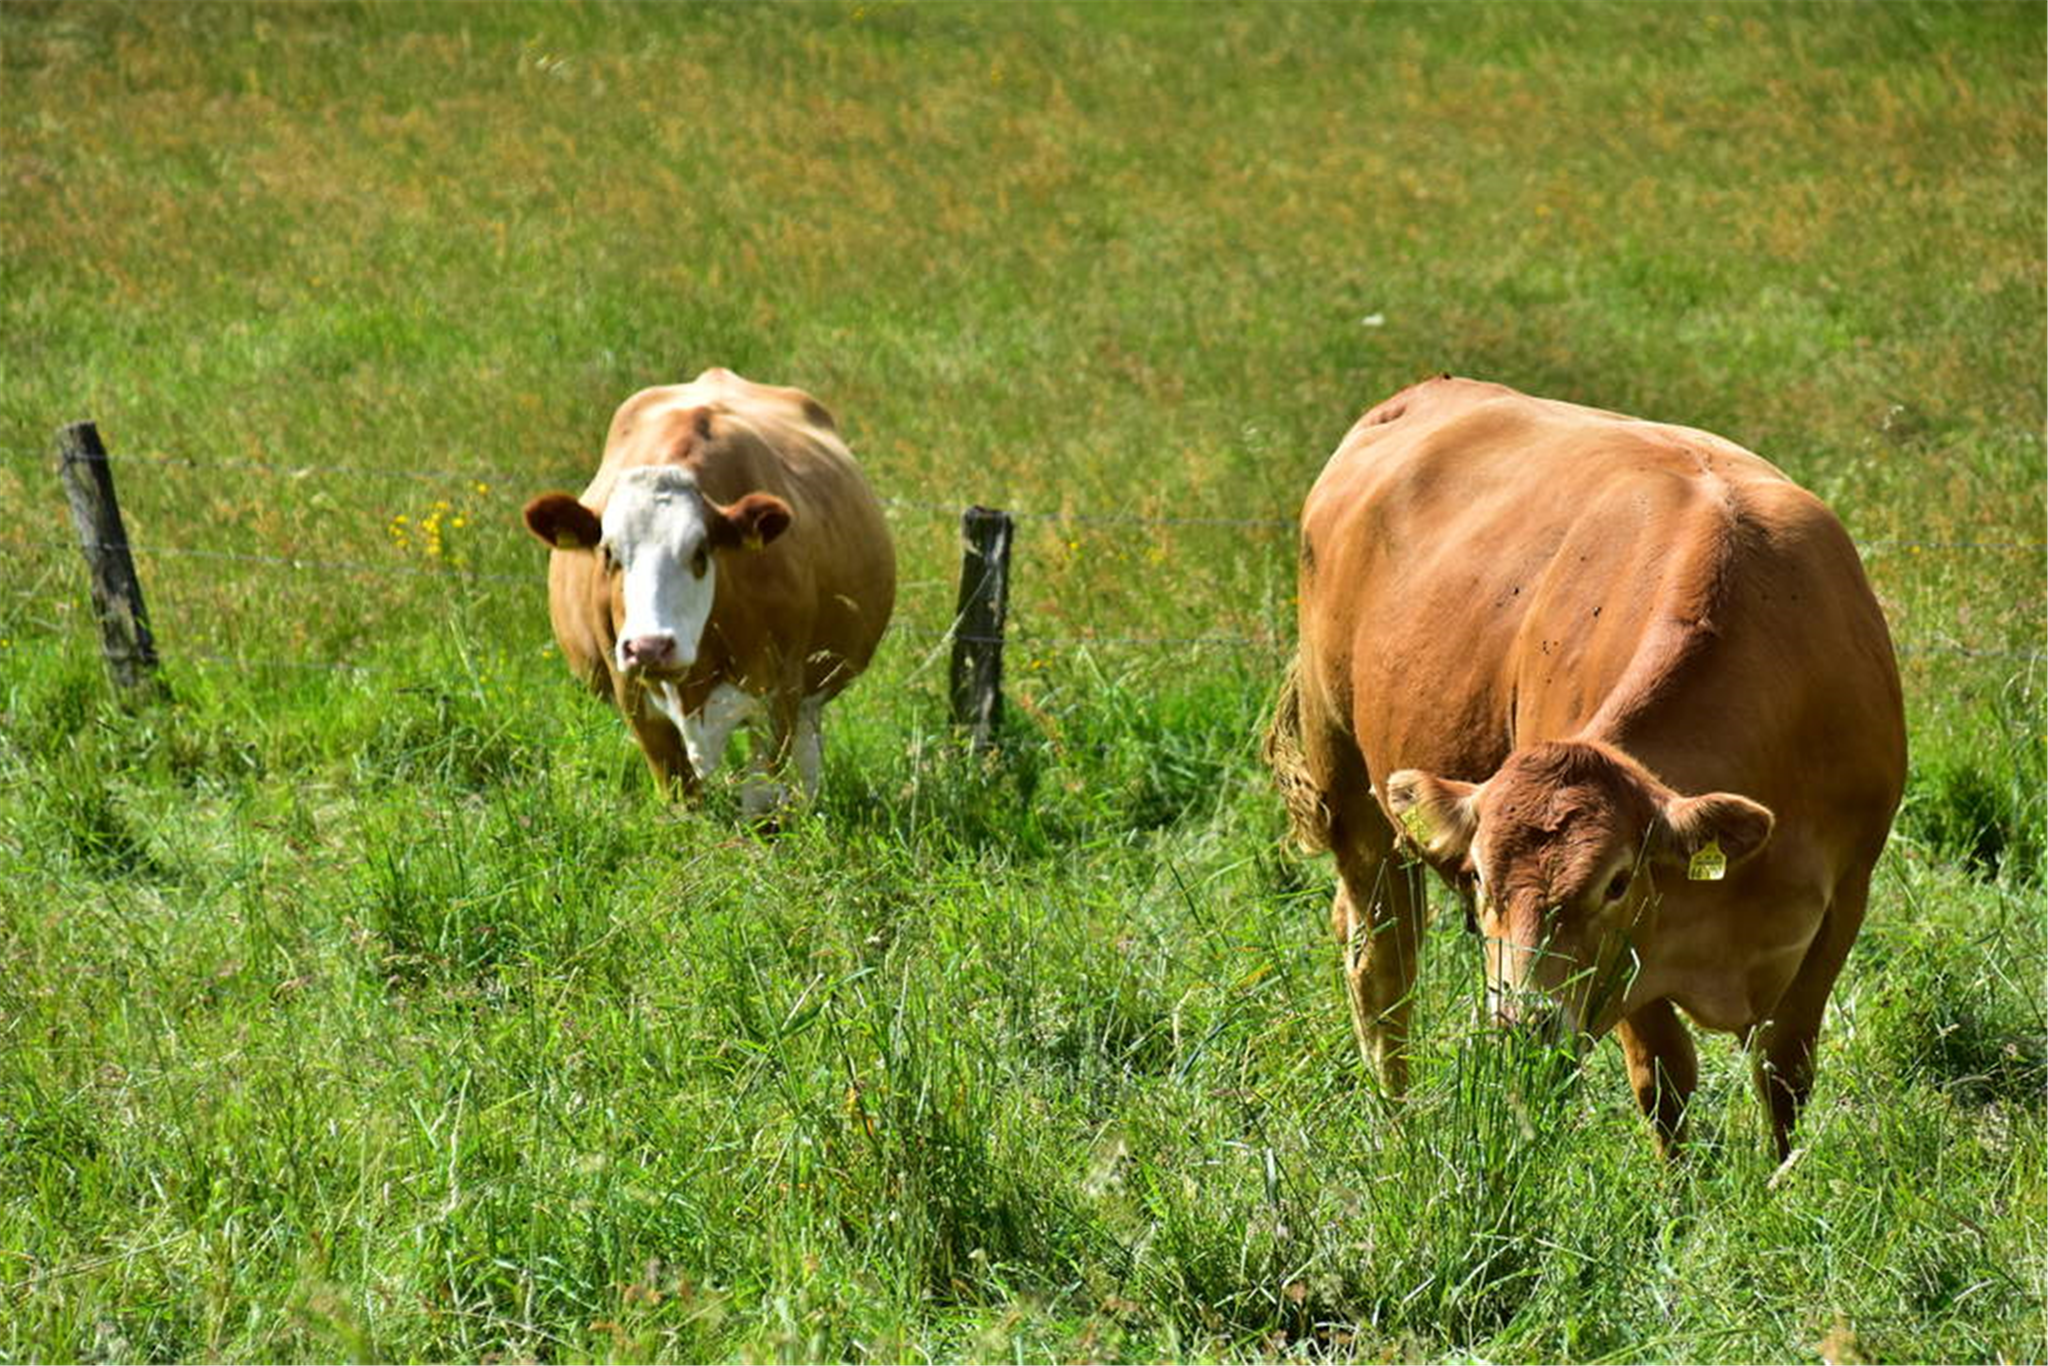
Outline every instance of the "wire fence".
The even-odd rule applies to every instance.
[[[118,459],[178,468],[236,470],[295,482],[313,478],[382,479],[488,492],[492,486],[537,483],[531,471],[511,472],[489,468],[415,469],[354,465],[291,465],[249,457],[175,455],[159,452],[120,452]],[[1232,527],[1276,532],[1293,530],[1298,524],[1293,518],[1277,516],[1243,517],[1156,515],[1010,507],[1003,509],[1016,520],[1085,525],[1184,526]],[[1863,554],[1972,551],[2048,553],[2048,540],[1879,538],[1855,542]],[[879,499],[888,510],[956,517],[976,500],[965,498],[940,501],[892,496]],[[3,448],[0,456],[52,466],[56,463],[49,450]],[[172,547],[136,548],[136,554],[201,554]],[[384,572],[403,572],[385,565]]]
[[[955,620],[897,618],[887,633],[922,648],[938,648],[955,641],[1012,646],[1035,651],[1090,649],[1281,651],[1291,646],[1292,612],[1271,615],[1256,633],[1134,634],[1083,629],[1069,633],[1012,630],[1001,638],[961,633]],[[322,577],[311,588],[336,575],[442,582],[451,585],[538,585],[539,575],[484,571],[453,563],[403,563],[205,548],[146,540],[125,547],[140,560],[196,560]],[[533,475],[480,467],[411,469],[362,465],[294,465],[255,457],[186,455],[124,451],[112,459],[167,468],[252,474],[293,482],[315,479],[382,480],[457,489],[483,497],[494,487],[535,482]],[[1021,522],[1071,526],[1231,528],[1276,536],[1297,527],[1293,518],[1269,516],[1237,517],[1011,508],[1008,515]],[[1865,554],[2048,553],[2048,541],[1884,538],[1856,542]],[[1896,644],[1899,656],[2043,662],[2048,652],[1923,639]],[[179,658],[218,665],[364,673],[378,672],[377,666],[346,661],[248,657],[180,649]],[[957,519],[974,500],[937,500],[887,496],[880,499],[890,516]],[[29,537],[15,544],[58,553],[114,548],[55,537]],[[0,447],[0,457],[55,467],[56,457],[49,451]],[[899,585],[899,593],[915,597],[953,588],[946,580],[930,579]],[[40,591],[20,590],[19,598],[41,597]]]

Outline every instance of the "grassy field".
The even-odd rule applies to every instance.
[[[2044,16],[2040,5],[1496,4],[120,5],[0,5],[0,494],[21,513],[0,535],[0,1360],[595,1359],[2041,1360],[2048,1275],[2048,926],[2044,926]],[[1254,741],[1291,643],[1291,516],[1338,435],[1370,402],[1438,369],[1717,430],[1764,453],[1832,502],[1860,542],[1902,648],[1914,757],[1908,800],[1827,1027],[1802,1161],[1776,1177],[1741,1055],[1708,1039],[1691,1157],[1660,1166],[1608,1045],[1576,1072],[1482,1030],[1474,946],[1442,926],[1424,968],[1415,1095],[1395,1113],[1359,1074],[1326,921],[1331,869],[1288,854]],[[743,833],[730,790],[696,813],[662,808],[617,720],[573,689],[546,633],[541,554],[517,524],[528,495],[584,480],[619,399],[714,363],[810,389],[833,408],[893,511],[906,589],[877,669],[830,714],[823,804],[774,843]],[[109,698],[49,451],[58,425],[90,416],[112,449],[174,700],[129,711]],[[1005,752],[977,762],[948,735],[942,686],[960,506],[1023,510]]]

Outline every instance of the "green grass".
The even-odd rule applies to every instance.
[[[0,541],[0,1359],[1844,1359],[2037,1360],[2047,1348],[2043,680],[2043,15],[2027,5],[107,6],[0,7],[0,494],[20,510]],[[1708,1040],[1691,1157],[1659,1165],[1609,1046],[1577,1068],[1479,1028],[1477,956],[1445,917],[1423,968],[1415,1095],[1393,1112],[1359,1073],[1326,927],[1330,869],[1289,855],[1253,742],[1292,633],[1286,517],[1360,409],[1438,368],[1724,431],[1826,496],[1859,539],[1903,650],[1914,761],[1906,806],[1828,1023],[1801,1162],[1777,1178],[1740,1054]],[[822,806],[772,844],[743,833],[730,790],[696,813],[661,808],[618,721],[577,693],[548,644],[539,553],[516,524],[526,496],[585,478],[619,398],[714,363],[809,388],[833,407],[894,512],[905,583],[899,635],[831,716]],[[47,451],[58,424],[98,419],[115,462],[175,700],[132,711],[109,700]],[[1005,751],[979,762],[947,733],[939,639],[958,561],[952,510],[973,501],[1076,516],[1020,524]]]

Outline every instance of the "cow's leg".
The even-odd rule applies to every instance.
[[[822,711],[826,698],[821,694],[813,694],[802,701],[797,710],[794,754],[802,800],[807,804],[815,802],[819,790],[822,765]]]
[[[742,788],[742,813],[748,820],[771,822],[790,796],[788,787],[774,778],[788,763],[794,744],[800,707],[784,693],[779,693],[764,704],[762,711],[767,718],[766,735],[758,724],[754,728],[755,743],[748,773]]]
[[[1393,829],[1375,797],[1364,761],[1351,734],[1327,720],[1312,663],[1306,657],[1289,677],[1268,734],[1266,754],[1288,803],[1297,837],[1307,847],[1329,848],[1337,862],[1338,884],[1331,910],[1333,932],[1340,949],[1354,1034],[1362,1057],[1388,1097],[1405,1094],[1412,995],[1425,908],[1421,868],[1398,857]]]
[[[630,686],[622,680],[618,688],[618,705],[637,741],[661,791],[666,796],[693,801],[702,789],[697,773],[686,751],[681,731],[651,700],[647,690],[635,684]]]
[[[755,698],[730,684],[721,683],[713,689],[695,716],[685,715],[681,718],[681,729],[691,762],[700,777],[708,777],[721,763],[731,737],[739,726],[753,714],[758,704]]]
[[[1635,1097],[1644,1114],[1652,1120],[1659,1153],[1667,1158],[1676,1157],[1682,1137],[1686,1110],[1697,1081],[1697,1055],[1691,1034],[1668,1000],[1659,1000],[1639,1009],[1618,1023],[1617,1030]]]
[[[1793,980],[1767,1020],[1749,1037],[1755,1086],[1769,1116],[1776,1153],[1781,1161],[1790,1155],[1792,1130],[1810,1093],[1814,1068],[1814,1048],[1828,997],[1862,922],[1867,902],[1869,871],[1865,870],[1838,889]]]
[[[1332,909],[1333,928],[1340,943],[1355,1035],[1365,1062],[1375,1071],[1387,1096],[1401,1096],[1407,1087],[1407,1049],[1412,1013],[1412,999],[1425,905],[1421,866],[1403,864],[1393,853],[1383,818],[1378,838],[1348,833],[1341,817],[1333,825],[1340,882]]]

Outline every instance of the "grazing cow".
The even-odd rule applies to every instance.
[[[765,719],[742,803],[751,817],[779,806],[788,791],[768,779],[793,753],[805,798],[815,795],[821,760],[820,709],[866,667],[893,611],[895,554],[881,509],[823,406],[798,389],[760,385],[714,367],[687,384],[643,389],[617,409],[598,472],[580,498],[551,491],[526,505],[525,524],[552,549],[549,572],[550,613],[555,636],[573,673],[616,703],[664,791],[691,797],[718,764],[736,727]]]
[[[1901,795],[1905,758],[1901,695],[1890,638],[1852,542],[1827,508],[1760,457],[1710,433],[1524,395],[1501,386],[1445,376],[1410,387],[1364,414],[1323,469],[1300,516],[1298,649],[1265,743],[1299,843],[1334,852],[1340,883],[1333,909],[1359,1045],[1392,1094],[1401,1090],[1427,864],[1459,891],[1484,938],[1487,996],[1498,1024],[1619,1035],[1633,1089],[1666,1153],[1677,1143],[1696,1072],[1694,1045],[1680,1016],[1745,1039],[1781,1157],[1812,1079],[1814,1042],[1829,992],[1864,915],[1869,881]]]

